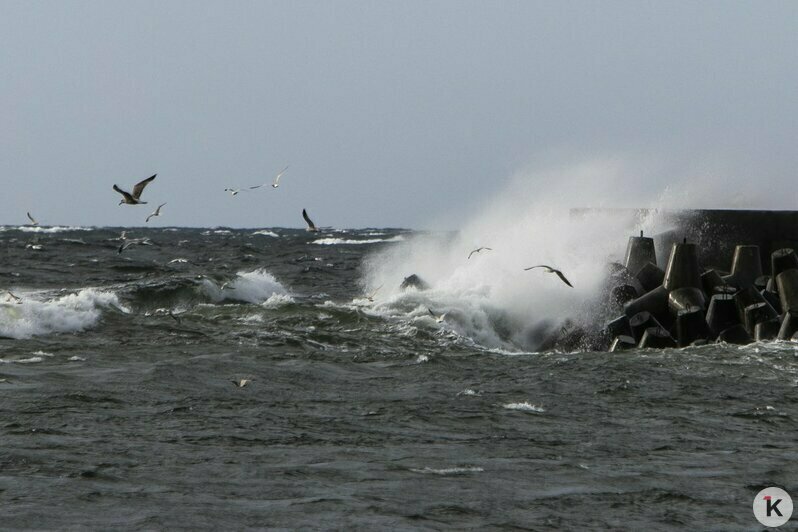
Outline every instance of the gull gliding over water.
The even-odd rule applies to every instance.
[[[144,204],[148,203],[140,200],[140,198],[147,184],[154,180],[157,174],[155,174],[148,178],[141,181],[134,186],[132,193],[129,193],[121,189],[115,184],[114,184],[112,189],[123,195],[123,198],[118,205],[126,204],[133,205]]]
[[[437,323],[442,323],[446,317],[447,313],[444,313],[440,315],[438,315],[429,308],[428,307],[428,311],[430,315],[434,318]]]
[[[40,225],[39,224],[39,222],[33,218],[29,211],[26,213],[29,220],[31,221],[31,225],[36,226]]]
[[[152,243],[149,238],[141,238],[137,239],[129,239],[125,240],[123,244],[118,248],[118,254],[120,254],[126,250],[130,247],[134,245],[146,245],[150,246]]]
[[[249,189],[231,188],[225,188],[224,191],[229,192],[230,192],[232,196],[236,196],[237,195],[241,192],[247,192],[248,190]]]
[[[285,168],[278,173],[271,184],[272,188],[278,188],[279,186],[279,181],[282,175],[286,172],[289,167],[290,166],[286,166]],[[260,185],[249,187],[249,189],[255,189],[260,188],[268,184],[269,183],[265,183]]]
[[[302,214],[303,217],[307,224],[306,231],[317,232],[320,230],[317,228],[309,217],[305,209],[303,209]]]
[[[155,212],[152,213],[146,218],[145,223],[148,223],[151,218],[160,216],[160,211],[162,207],[166,205],[166,203],[159,205]]]
[[[537,268],[545,268],[547,273],[554,273],[568,286],[573,288],[573,286],[567,279],[561,271],[546,265],[536,265],[523,270],[528,271]]]
[[[478,248],[473,250],[469,253],[468,258],[468,259],[472,258],[470,257],[476,253],[479,253],[484,250],[491,251],[492,251],[492,248],[486,247],[480,247]]]

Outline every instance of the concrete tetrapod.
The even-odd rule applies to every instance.
[[[781,308],[784,313],[798,311],[798,269],[789,269],[783,271],[776,276],[776,283],[780,300]]]
[[[676,343],[675,341],[667,330],[661,327],[649,327],[644,332],[639,344],[639,348],[663,348],[676,347]]]
[[[661,286],[627,303],[624,308],[624,312],[630,319],[639,312],[646,311],[655,317],[660,323],[668,325],[672,322],[672,318],[669,313],[668,302],[668,291],[662,286]]]
[[[793,249],[787,248],[783,248],[773,252],[771,255],[771,277],[774,279],[782,272],[789,269],[798,268],[798,258]]]
[[[609,349],[610,352],[616,352],[628,350],[636,347],[636,343],[633,337],[625,335],[620,335],[615,337]]]
[[[648,292],[662,285],[664,280],[665,272],[654,264],[649,262],[642,266],[635,275],[636,278],[640,283],[644,291]]]
[[[699,306],[694,306],[690,308],[679,310],[676,321],[677,333],[677,339],[679,347],[684,347],[690,345],[697,340],[707,338],[709,331],[704,316],[703,310]]]
[[[648,237],[643,236],[642,230],[639,237],[630,237],[628,243],[624,263],[627,269],[632,272],[637,272],[647,263],[657,264],[655,248],[653,239]]]
[[[749,334],[755,337],[755,329],[757,324],[778,318],[778,315],[772,307],[766,302],[752,303],[744,309],[744,320],[743,324]]]
[[[763,275],[762,270],[759,247],[755,245],[737,245],[735,249],[731,273],[723,278],[726,283],[742,288],[749,285],[753,284],[756,279]]]
[[[755,329],[754,339],[757,341],[766,341],[776,339],[779,334],[781,326],[781,322],[778,317],[769,320],[757,323]]]
[[[733,296],[728,294],[715,294],[710,300],[706,316],[706,322],[711,332],[716,336],[728,328],[740,323],[736,305]]]
[[[798,314],[794,314],[790,312],[784,312],[780,328],[777,339],[782,340],[790,340],[798,331]]]
[[[663,282],[663,287],[669,291],[689,287],[702,289],[701,272],[699,266],[697,245],[685,242],[673,244],[667,267],[665,273],[665,278]]]

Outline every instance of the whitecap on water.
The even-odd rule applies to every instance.
[[[237,301],[268,306],[276,306],[293,301],[289,292],[272,274],[262,268],[247,272],[238,272],[234,279],[226,283],[223,288],[208,279],[204,279],[202,285],[208,296],[218,303],[224,301]]]
[[[509,403],[502,405],[504,409],[515,410],[537,413],[542,413],[546,410],[541,406],[534,405],[527,402],[523,402],[521,403]]]
[[[403,236],[399,235],[386,239],[359,239],[327,238],[318,239],[312,242],[313,244],[322,245],[354,245],[371,244],[385,242],[400,242],[405,240]]]
[[[101,319],[103,309],[112,308],[122,312],[130,312],[122,306],[114,293],[88,288],[75,293],[43,301],[25,298],[21,304],[9,305],[0,305],[0,335],[17,339],[29,338],[35,336],[66,332],[79,332],[94,326]]]
[[[47,227],[26,225],[24,226],[6,226],[0,227],[0,232],[15,230],[28,233],[40,233],[49,234],[73,231],[92,231],[94,227],[66,226],[53,226]]]
[[[257,235],[273,237],[278,237],[280,236],[272,231],[266,230],[259,230],[254,232],[253,231],[252,235]]]
[[[440,469],[436,468],[425,467],[421,469],[413,468],[409,470],[416,473],[440,475],[452,475],[472,473],[482,472],[485,470],[480,467],[472,467],[463,467],[441,468]]]

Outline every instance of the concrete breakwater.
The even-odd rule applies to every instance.
[[[660,242],[644,235],[630,237],[623,263],[610,264],[605,286],[596,303],[594,316],[604,316],[599,322],[578,327],[565,327],[543,348],[566,348],[578,346],[601,350],[619,351],[631,348],[654,348],[681,347],[716,342],[747,344],[757,341],[798,339],[798,244],[795,233],[798,229],[798,213],[765,211],[691,211],[680,218],[684,223],[665,235],[658,235]],[[669,241],[670,246],[664,268],[658,260],[658,251],[663,249],[662,241]],[[732,254],[727,266],[722,265],[730,250]],[[672,242],[678,233],[684,234],[680,241]]]

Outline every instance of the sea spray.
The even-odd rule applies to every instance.
[[[420,235],[369,256],[364,262],[362,283],[366,292],[383,285],[381,307],[400,313],[423,304],[449,315],[448,325],[459,333],[472,338],[485,347],[534,350],[544,345],[546,338],[565,324],[589,324],[596,320],[595,300],[605,282],[608,262],[622,261],[626,238],[642,229],[649,235],[672,229],[658,209],[700,204],[701,198],[685,193],[692,184],[693,173],[685,172],[684,183],[660,187],[642,186],[644,182],[666,183],[661,169],[638,162],[607,159],[540,171],[521,173],[513,177],[505,188],[476,212],[454,233],[440,232]],[[402,279],[416,273],[433,287],[429,291],[399,290]],[[541,270],[523,271],[527,266],[546,264],[562,270],[575,286],[571,289],[554,276]],[[723,203],[723,195],[703,184],[701,196],[711,196],[714,204]],[[468,258],[470,251],[482,246],[493,248]],[[585,215],[573,214],[572,209],[600,209]],[[635,208],[648,207],[653,209],[641,217]]]

